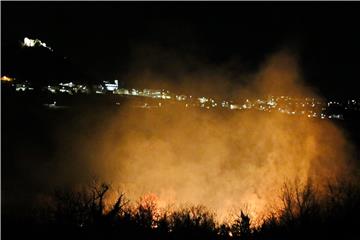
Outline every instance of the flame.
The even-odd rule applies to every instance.
[[[182,203],[201,204],[217,210],[218,215],[225,216],[235,209],[248,206],[252,216],[258,216],[267,211],[272,203],[279,204],[279,191],[285,181],[297,179],[303,182],[310,178],[319,183],[346,173],[348,168],[347,161],[349,145],[342,131],[328,120],[298,119],[274,113],[263,113],[249,112],[223,115],[217,112],[205,112],[195,109],[181,110],[174,108],[158,111],[141,111],[125,106],[118,115],[108,121],[108,130],[104,132],[101,145],[108,167],[104,167],[98,160],[95,164],[105,173],[104,177],[123,184],[129,189],[131,198],[135,199],[150,191],[156,193],[163,206]],[[288,92],[298,96],[317,96],[310,88],[302,84],[296,62],[290,54],[284,52],[269,58],[262,71],[254,76],[254,82],[238,92],[255,96],[268,93],[282,94]]]
[[[343,131],[332,122],[326,119],[299,118],[275,113],[247,111],[243,112],[233,111],[225,114],[215,111],[208,111],[192,108],[180,109],[173,107],[157,110],[139,109],[123,104],[119,112],[108,116],[101,116],[102,122],[92,128],[93,138],[79,137],[86,163],[77,163],[71,162],[72,166],[78,164],[82,167],[82,173],[91,172],[105,180],[119,185],[126,193],[129,200],[136,200],[150,192],[156,195],[156,201],[161,207],[172,206],[177,207],[183,204],[203,205],[216,211],[218,216],[224,217],[244,207],[248,209],[251,215],[255,218],[267,212],[273,204],[278,205],[280,192],[284,182],[297,179],[301,182],[305,182],[310,178],[316,184],[349,174],[351,150],[351,146]],[[270,95],[291,95],[299,97],[318,97],[311,87],[304,85],[295,56],[286,51],[268,57],[258,73],[246,75],[253,81],[234,90],[240,96],[251,98]],[[156,73],[150,73],[147,69],[143,78],[145,82],[157,82]],[[177,80],[183,77],[193,84],[200,73],[180,75]],[[221,71],[219,76],[212,70],[216,84],[220,78],[228,83],[227,75]],[[186,81],[179,83],[183,89],[195,88]],[[218,83],[213,87],[210,82],[207,93],[219,88]],[[137,76],[141,80],[141,69],[137,69]],[[72,175],[67,167],[63,174]],[[165,79],[164,75],[160,75],[160,79]],[[164,81],[169,85],[172,81]]]

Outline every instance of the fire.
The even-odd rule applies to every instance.
[[[203,205],[216,212],[218,216],[223,217],[237,213],[240,209],[247,208],[251,216],[255,218],[264,214],[275,205],[280,204],[280,191],[284,182],[297,180],[304,182],[311,178],[315,185],[348,174],[351,147],[343,131],[327,119],[298,118],[276,113],[246,111],[226,114],[214,111],[204,111],[193,108],[179,109],[173,106],[163,110],[136,109],[124,104],[118,113],[105,118],[100,127],[93,129],[96,137],[86,140],[86,148],[83,152],[90,170],[106,181],[121,185],[130,200],[135,201],[150,192],[156,195],[147,196],[162,207],[172,206],[176,208],[185,204],[196,205]],[[258,98],[259,96],[291,94],[301,97],[317,96],[310,88],[302,83],[299,69],[295,59],[290,53],[282,52],[269,58],[259,72],[251,76],[253,81],[239,90],[238,94],[247,98]],[[147,81],[152,81],[146,72]]]
[[[347,143],[341,131],[328,121],[308,119],[295,120],[280,114],[242,113],[227,117],[214,115],[215,113],[169,111],[160,113],[144,112],[140,113],[129,110],[118,116],[124,121],[109,128],[118,133],[111,137],[105,133],[106,142],[104,151],[107,152],[107,163],[110,168],[100,164],[105,174],[115,182],[124,183],[130,190],[131,199],[135,199],[150,191],[157,195],[156,201],[162,201],[161,205],[182,204],[201,204],[218,211],[219,215],[226,216],[230,210],[249,205],[251,214],[255,216],[268,209],[268,205],[277,201],[283,183],[288,180],[298,179],[303,182],[310,178],[319,183],[336,176],[347,173],[344,158],[347,152]]]

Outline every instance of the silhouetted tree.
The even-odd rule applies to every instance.
[[[242,210],[239,217],[235,219],[235,221],[233,225],[232,226],[231,230],[233,238],[236,239],[246,240],[251,239],[252,231],[250,224],[250,217],[246,214],[242,213],[244,212]]]
[[[109,184],[95,182],[87,188],[77,191],[70,189],[57,189],[54,193],[48,207],[37,217],[48,218],[38,222],[44,231],[44,239],[56,237],[60,239],[70,236],[89,239],[115,239],[128,237],[132,239],[167,239],[171,240],[184,239],[221,239],[225,240],[236,239],[242,240],[321,239],[358,239],[360,226],[358,219],[360,215],[360,186],[356,183],[341,182],[332,184],[320,191],[311,182],[301,185],[297,182],[293,184],[285,184],[282,190],[282,206],[274,211],[264,218],[262,223],[255,227],[251,226],[251,218],[242,211],[232,224],[226,223],[218,224],[215,220],[215,215],[202,206],[193,206],[171,211],[161,211],[156,204],[156,199],[150,195],[142,198],[136,205],[129,205],[124,194],[119,194],[112,203],[108,203],[108,193],[111,188]]]

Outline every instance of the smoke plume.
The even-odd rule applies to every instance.
[[[192,108],[171,107],[164,109],[138,109],[125,104],[118,113],[112,115],[107,119],[95,139],[84,139],[85,153],[91,153],[86,164],[89,171],[118,186],[128,193],[129,198],[135,200],[147,194],[154,194],[158,197],[160,205],[201,204],[213,209],[222,217],[235,209],[246,206],[253,216],[266,212],[271,203],[278,201],[279,191],[285,181],[299,180],[303,182],[310,178],[316,185],[348,174],[350,146],[343,132],[330,121],[326,120],[293,117],[285,114],[250,111],[240,112],[223,112]],[[179,89],[185,93],[198,88],[204,93],[219,93],[224,96],[227,92],[240,97],[254,99],[271,95],[285,95],[297,97],[315,97],[321,99],[310,87],[305,85],[301,77],[301,72],[294,55],[288,51],[282,51],[266,59],[258,72],[245,75],[250,79],[247,84],[231,87],[228,77],[234,78],[234,72],[228,73],[223,68],[189,72],[187,71],[171,72],[172,77],[176,76],[177,81],[168,81],[167,75],[161,74],[151,68],[137,68],[130,76],[144,84]],[[177,63],[173,71],[179,70],[184,63]],[[196,79],[206,79],[206,84],[199,83]]]

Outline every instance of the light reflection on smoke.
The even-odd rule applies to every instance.
[[[187,203],[194,204],[202,204],[217,211],[220,216],[225,216],[232,209],[247,206],[253,215],[265,212],[269,204],[278,202],[279,191],[284,181],[292,181],[296,179],[303,181],[311,177],[315,183],[322,183],[328,178],[336,177],[347,173],[347,164],[349,145],[340,129],[327,120],[295,119],[279,114],[254,112],[223,114],[216,112],[205,112],[197,109],[185,110],[173,109],[151,111],[135,109],[125,106],[118,115],[109,120],[110,124],[96,142],[98,153],[91,165],[94,172],[104,179],[120,185],[128,192],[128,196],[134,200],[145,194],[152,193],[157,195],[162,205]],[[250,84],[239,89],[238,93],[247,97],[265,95],[278,95],[282,94],[308,97],[316,95],[308,87],[303,86],[295,58],[286,51],[270,57],[259,72],[251,77],[255,80]],[[148,76],[145,81],[153,81]]]

